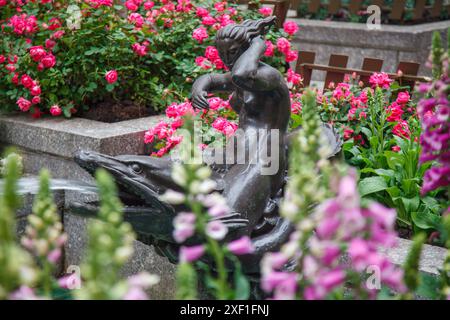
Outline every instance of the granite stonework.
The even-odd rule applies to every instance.
[[[145,131],[160,121],[161,116],[156,116],[114,123],[106,123],[80,118],[74,118],[69,120],[60,118],[51,118],[33,119],[27,115],[0,115],[0,149],[13,145],[23,157],[24,170],[26,174],[38,174],[42,168],[47,168],[51,173],[53,178],[77,180],[88,182],[93,182],[93,178],[73,161],[73,155],[81,149],[94,151],[115,156],[121,154],[150,154],[143,142]],[[145,270],[151,273],[158,274],[162,281],[149,292],[153,299],[174,299],[175,287],[175,267],[164,258],[156,254],[153,248],[136,241],[134,243],[135,252],[132,258],[123,269],[123,275],[128,276]],[[64,249],[64,263],[57,269],[66,270],[69,265],[78,265],[83,257],[87,238],[86,234],[87,220],[70,214],[66,210],[63,218],[65,230],[69,238]],[[95,200],[96,195],[68,191],[56,193],[55,199],[61,211],[72,201]],[[26,195],[24,206],[18,213],[18,233],[22,234],[26,224],[26,214],[31,212],[32,196]]]
[[[441,270],[443,269],[445,259],[448,251],[446,248],[429,245],[424,245],[421,255],[420,262],[420,270],[425,273],[433,275],[439,275]],[[398,238],[396,247],[389,249],[380,249],[382,253],[386,255],[392,262],[398,265],[403,265],[405,262],[411,246],[412,245],[412,241],[400,238]]]
[[[384,63],[382,71],[389,72],[396,72],[397,65],[401,61],[416,62],[421,64],[419,75],[430,76],[430,70],[425,66],[431,47],[432,32],[437,31],[441,32],[443,39],[447,38],[446,33],[450,25],[450,21],[443,21],[416,25],[412,26],[382,25],[380,30],[369,30],[365,24],[358,23],[312,20],[293,18],[288,18],[298,23],[300,28],[293,41],[295,47],[300,50],[317,52],[315,63],[328,65],[330,54],[340,54],[349,55],[348,68],[361,68],[364,57],[383,59]],[[324,72],[314,71],[311,79],[320,81],[324,79]]]
[[[142,271],[146,271],[160,276],[160,282],[149,290],[150,299],[165,300],[175,298],[175,266],[169,263],[167,259],[158,255],[152,246],[148,246],[138,241],[134,241],[133,245],[134,249],[134,253],[132,257],[124,267],[122,271],[122,276],[127,277],[134,275]],[[87,219],[82,217],[71,214],[67,211],[64,216],[64,222],[65,230],[68,235],[68,240],[65,249],[65,266],[80,266],[82,260],[84,256],[88,238],[87,235]],[[84,271],[81,269],[81,276]]]
[[[83,181],[92,181],[91,177],[74,163],[72,159],[75,153],[81,149],[94,151],[115,156],[121,154],[145,154],[149,152],[143,142],[144,132],[161,120],[161,116],[155,116],[113,123],[106,123],[80,118],[67,119],[46,117],[39,119],[33,119],[26,114],[17,115],[0,115],[0,144],[16,146],[23,155],[25,173],[37,174],[41,168],[47,168],[52,172],[52,176],[56,178],[79,179]]]

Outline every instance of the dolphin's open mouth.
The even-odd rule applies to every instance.
[[[136,232],[140,235],[152,236],[157,239],[172,242],[172,232],[173,230],[172,221],[175,215],[175,211],[173,207],[161,201],[159,198],[160,191],[155,189],[139,174],[133,171],[128,162],[117,157],[113,157],[93,152],[81,151],[74,158],[75,162],[89,173],[94,176],[97,169],[103,169],[107,171],[114,177],[118,190],[118,195],[123,205],[123,210],[124,220],[130,222]],[[77,202],[71,203],[70,207],[71,211],[77,214],[85,216],[97,216],[99,205],[98,201],[91,201],[89,202]]]
[[[148,203],[148,194],[144,194],[139,191],[143,189],[139,187],[139,181],[134,180],[132,181],[127,175],[128,168],[112,157],[109,156],[91,152],[82,151],[75,156],[75,162],[93,176],[95,175],[96,170],[101,168],[106,170],[114,176],[118,189],[118,195],[126,211],[139,211],[139,208],[147,208],[147,210],[152,203]],[[85,203],[86,207],[97,210],[98,208],[98,201],[93,201]],[[131,188],[129,184],[134,184],[136,187]]]

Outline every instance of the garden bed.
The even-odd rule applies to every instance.
[[[445,40],[445,34],[450,25],[450,21],[435,22],[412,26],[403,26],[381,25],[381,30],[369,30],[365,24],[344,22],[297,19],[291,19],[299,24],[300,30],[296,35],[294,41],[295,46],[303,51],[309,51],[316,52],[316,64],[327,64],[331,54],[341,54],[349,56],[348,68],[360,68],[365,57],[371,57],[390,62],[384,64],[382,71],[389,72],[396,72],[396,68],[400,61],[415,62],[420,63],[419,75],[430,76],[430,70],[425,66],[430,50],[431,44],[430,40],[433,31],[439,31]],[[323,81],[325,74],[314,71],[312,76],[313,80]]]

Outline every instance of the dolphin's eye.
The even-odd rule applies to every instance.
[[[140,165],[135,163],[131,165],[131,169],[136,173],[138,174],[142,172],[142,169]]]

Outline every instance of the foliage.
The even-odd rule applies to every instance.
[[[37,273],[31,256],[16,243],[15,230],[16,230],[15,219],[15,212],[20,206],[20,199],[16,193],[17,181],[20,175],[19,168],[19,158],[16,154],[10,153],[5,157],[4,166],[4,181],[3,192],[0,196],[0,266],[0,299],[4,299],[22,286],[32,286],[37,280]]]
[[[207,70],[224,70],[224,66],[213,45],[214,35],[219,29],[228,24],[263,16],[257,11],[238,12],[236,5],[214,0],[202,1],[126,1],[125,5],[111,1],[86,0],[52,1],[15,1],[1,4],[0,21],[2,27],[0,43],[0,104],[2,109],[32,112],[35,117],[48,112],[55,116],[63,115],[69,117],[73,114],[103,101],[132,101],[136,104],[159,110],[175,101],[181,101],[189,94],[192,81]],[[283,53],[272,51],[267,57],[273,65],[278,65],[283,72],[285,66]],[[267,37],[273,48],[273,42],[288,34],[281,31],[271,31]],[[289,49],[289,59],[296,58],[295,52]]]

